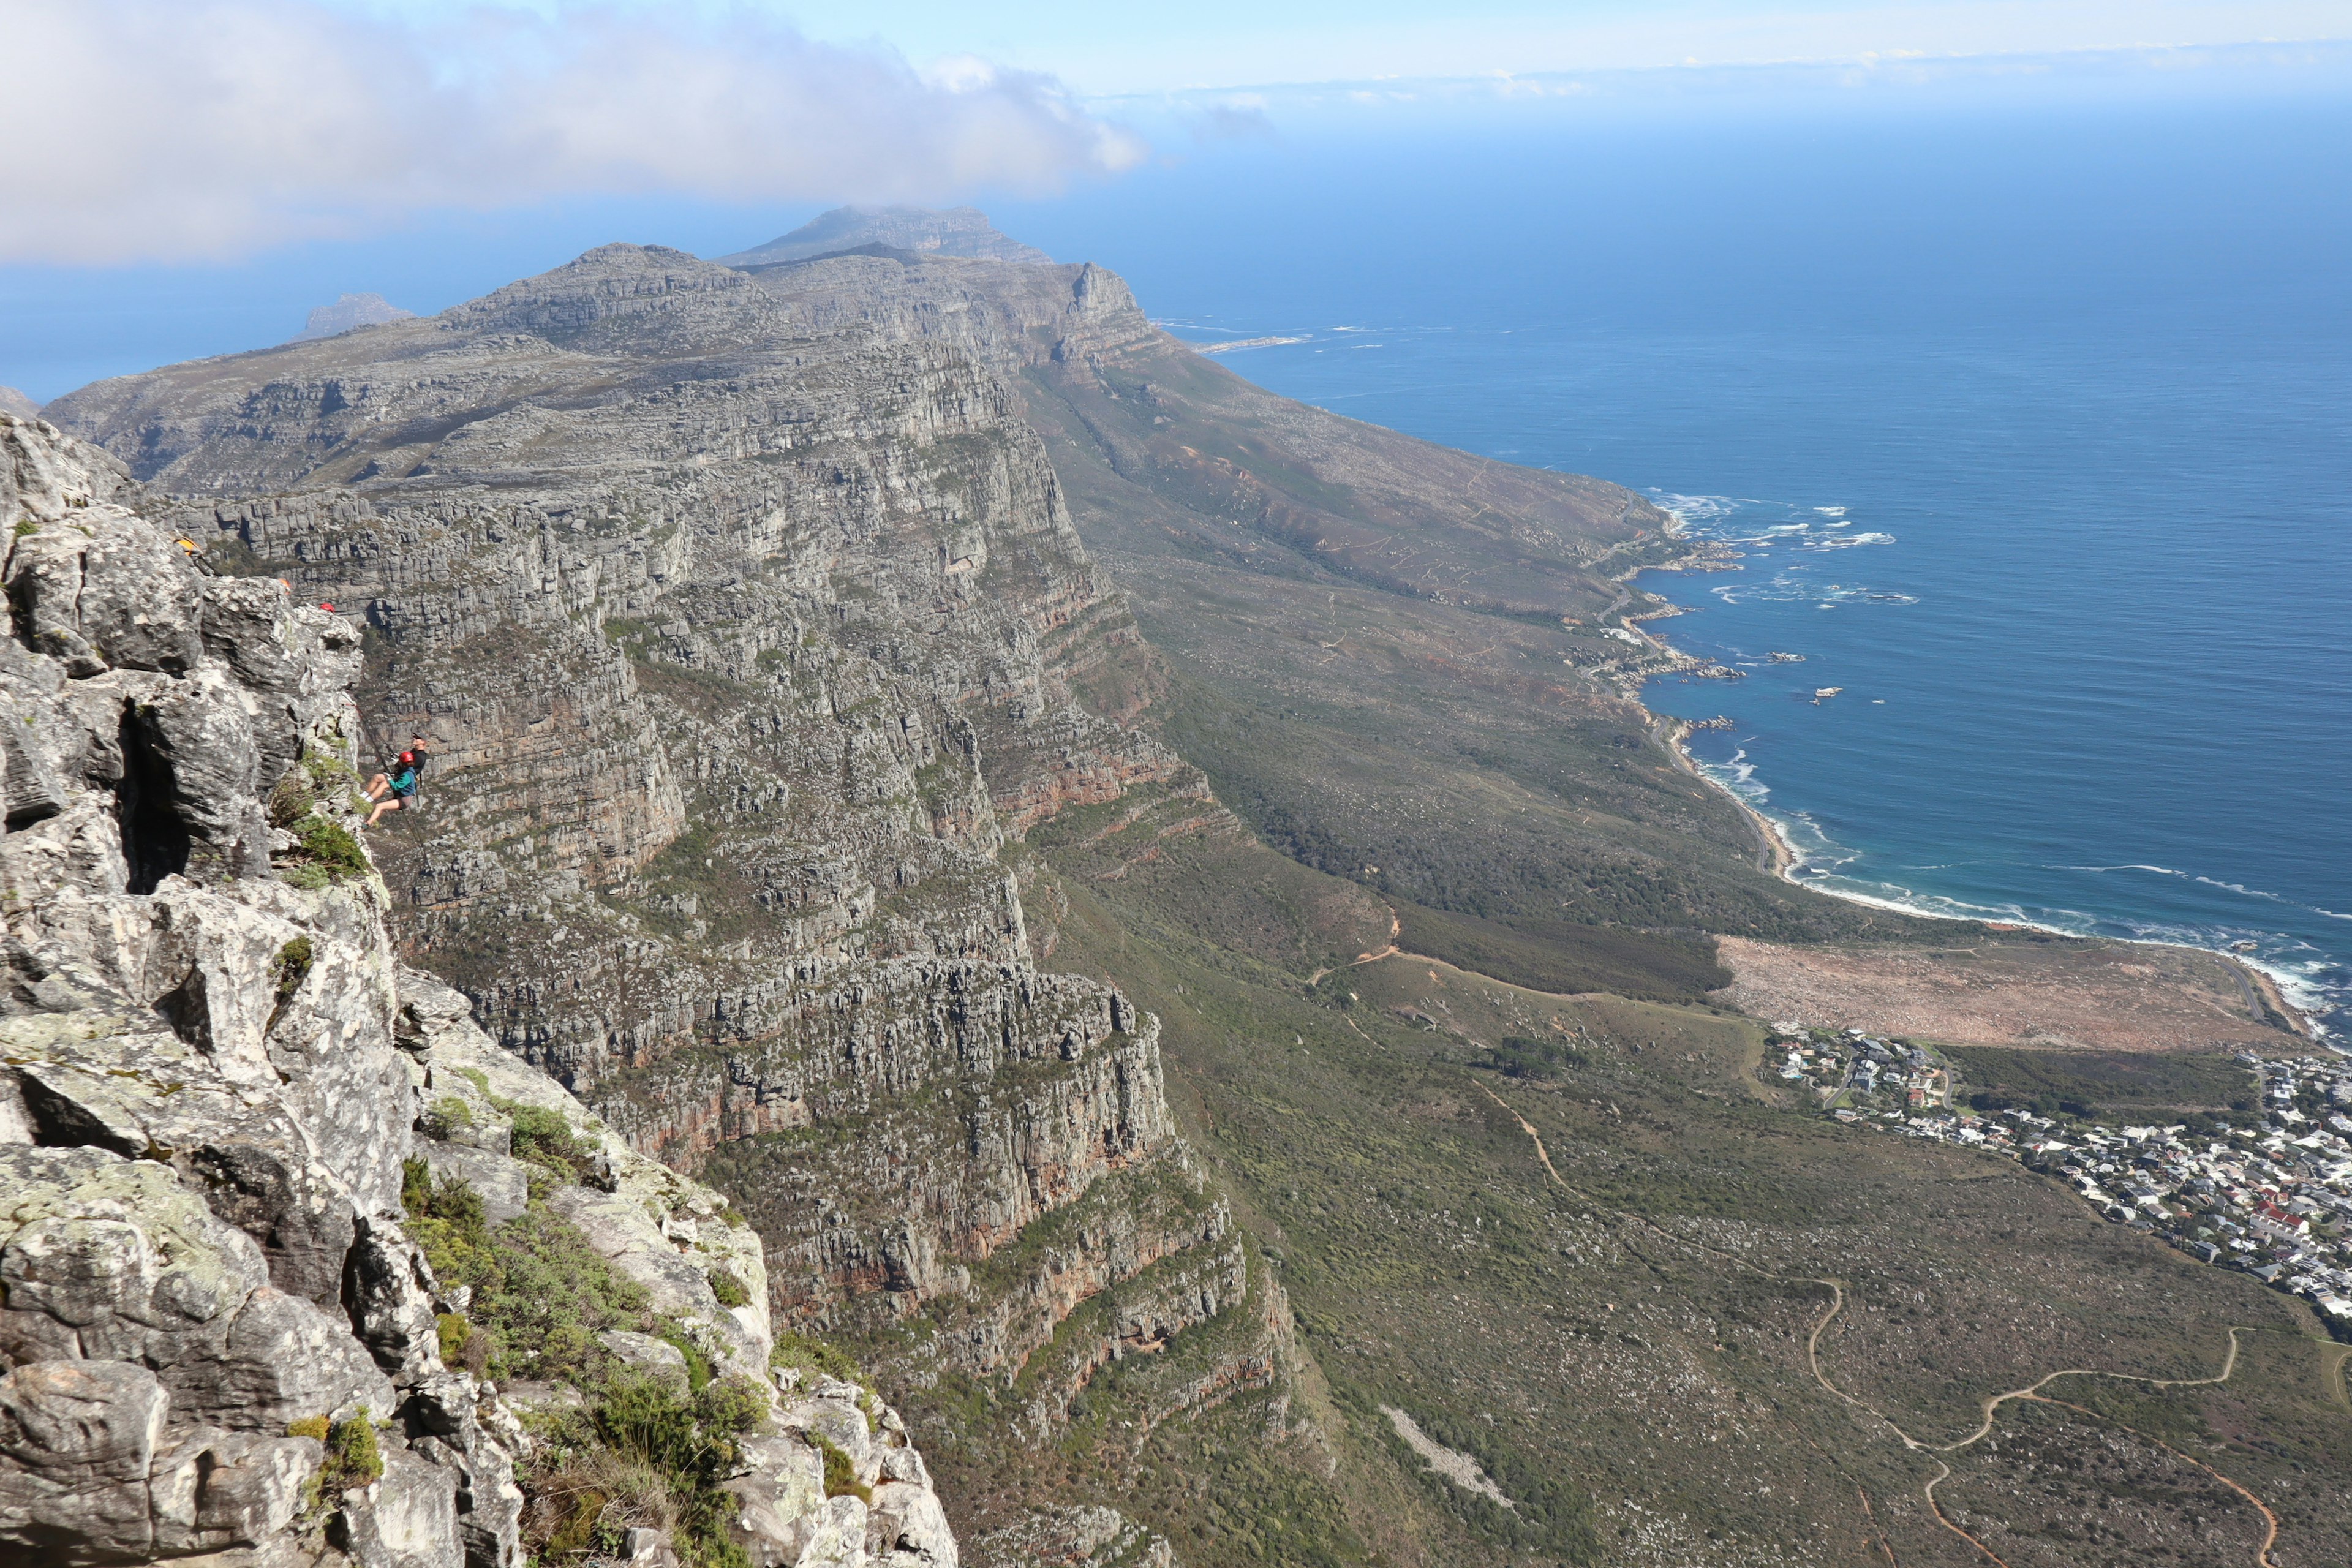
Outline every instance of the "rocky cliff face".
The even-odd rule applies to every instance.
[[[1021,1379],[1023,1406],[1050,1423],[1105,1363],[1216,1319],[1254,1325],[1200,1374],[1203,1391],[1268,1378],[1279,1304],[1169,1118],[1154,1023],[1098,982],[1040,970],[1019,894],[1020,834],[1071,811],[1158,814],[1171,830],[1221,816],[1196,772],[1129,723],[1157,679],[1126,608],[1076,541],[1053,467],[999,371],[1144,327],[1122,285],[1098,269],[934,262],[1020,278],[942,292],[888,258],[852,255],[751,276],[661,250],[614,246],[439,317],[89,388],[66,416],[183,500],[168,515],[216,554],[284,574],[307,598],[363,610],[373,640],[362,694],[385,752],[419,729],[436,754],[423,807],[377,831],[404,955],[458,986],[500,1045],[577,1091],[638,1150],[723,1184],[766,1238],[770,1301],[796,1324],[909,1325],[911,1372]]]
[[[209,576],[126,505],[136,493],[121,464],[43,426],[0,414],[0,518],[8,521],[0,624],[0,903],[6,923],[0,1055],[0,1556],[29,1563],[309,1563],[340,1556],[377,1568],[505,1568],[554,1541],[655,1562],[733,1544],[756,1562],[953,1565],[957,1550],[904,1426],[856,1385],[797,1366],[774,1373],[761,1248],[720,1196],[637,1154],[570,1096],[488,1042],[457,994],[395,962],[384,922],[392,900],[354,835],[361,633],[349,619],[294,603],[277,579]],[[632,1516],[581,1505],[583,1471],[636,1465]],[[680,1470],[615,1412],[699,1431],[698,1471]],[[578,1289],[602,1303],[594,1320],[561,1298]],[[559,1268],[523,1289],[522,1260]]]

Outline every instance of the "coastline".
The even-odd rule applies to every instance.
[[[1671,662],[1665,669],[1628,672],[1634,678],[1623,695],[1644,715],[1649,729],[1665,746],[1676,767],[1710,785],[1737,809],[1759,839],[1759,865],[1780,881],[1815,894],[1924,919],[1980,924],[1996,930],[2035,930],[2071,939],[2186,949],[2217,956],[2239,976],[2257,1011],[2281,1020],[2291,1034],[2306,1043],[2336,1051],[2325,1028],[2289,998],[2280,979],[2242,954],[2191,942],[2169,942],[2149,938],[2088,936],[2045,922],[2028,920],[1988,920],[1918,909],[1900,902],[1819,885],[1796,876],[1805,859],[1778,823],[1707,771],[1685,745],[1695,728],[1691,721],[1656,712],[1642,700],[1641,689],[1654,677],[1703,668],[1706,661],[1676,647],[1641,622],[1667,619],[1685,612],[1685,608],[1662,600],[1649,610],[1622,616],[1625,626]],[[1620,579],[1633,594],[1632,579],[1645,571],[1706,571],[1719,558],[1698,544],[1688,554],[1664,563],[1638,568]],[[1668,537],[1692,544],[1677,519]]]

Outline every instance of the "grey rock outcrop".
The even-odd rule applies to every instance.
[[[399,1170],[410,1139],[407,1078],[389,1033],[394,993],[381,887],[360,860],[328,872],[316,847],[350,830],[348,791],[310,791],[310,780],[350,776],[358,633],[342,621],[290,605],[282,585],[204,578],[172,541],[131,512],[121,466],[43,425],[0,415],[0,511],[11,517],[0,683],[11,706],[0,889],[5,889],[7,993],[0,1009],[0,1185],[11,1201],[0,1226],[0,1540],[31,1562],[135,1562],[242,1548],[292,1548],[322,1446],[289,1424],[393,1416],[437,1366],[419,1260],[400,1235]],[[278,812],[310,838],[270,823],[265,803],[284,779],[303,779],[304,813]]]
[[[918,254],[1051,266],[1051,257],[1001,232],[978,210],[965,205],[943,211],[903,206],[865,207],[853,205],[835,209],[763,245],[721,258],[721,265],[748,267],[798,260],[870,246]]]
[[[253,1568],[346,1558],[367,1568],[512,1568],[522,1550],[531,1437],[489,1383],[441,1361],[442,1335],[467,1296],[437,1280],[404,1211],[404,1162],[415,1156],[504,1205],[517,1199],[512,1125],[527,1113],[570,1130],[579,1180],[524,1175],[520,1198],[561,1215],[716,1370],[768,1392],[737,1479],[762,1500],[738,1532],[767,1561],[954,1564],[955,1546],[924,1467],[896,1416],[849,1387],[848,1413],[883,1436],[851,1433],[835,1390],[775,1381],[762,1247],[720,1195],[635,1152],[569,1094],[489,1042],[456,993],[395,962],[385,932],[386,890],[354,837],[357,631],[337,616],[293,604],[278,581],[203,576],[173,541],[121,504],[134,498],[118,464],[46,426],[0,415],[0,498],[17,522],[0,569],[0,694],[10,703],[9,817],[0,841],[0,1554],[12,1563],[76,1565],[197,1559]],[[816,1430],[849,1452],[874,1502],[824,1498]],[[627,1333],[620,1360],[659,1359],[688,1382],[677,1344]],[[816,1496],[782,1482],[815,1468]]]
[[[1108,1507],[1084,1506],[1036,1510],[1017,1522],[988,1533],[974,1543],[971,1556],[974,1568],[1177,1568],[1172,1545],[1163,1537]]]
[[[778,1436],[747,1442],[739,1471],[725,1485],[740,1507],[732,1533],[756,1568],[868,1563],[894,1568],[959,1568],[960,1552],[923,1461],[896,1412],[856,1385],[820,1375],[787,1373],[779,1376],[783,1388]],[[825,1472],[828,1448],[843,1457],[855,1487],[828,1497]]]

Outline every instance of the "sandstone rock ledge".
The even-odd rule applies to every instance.
[[[265,579],[207,578],[125,504],[134,494],[120,464],[37,422],[0,416],[0,1561],[37,1566],[198,1561],[212,1568],[355,1562],[375,1568],[513,1568],[529,1546],[545,1561],[709,1559],[730,1542],[757,1563],[955,1565],[956,1545],[901,1421],[855,1384],[773,1373],[760,1245],[718,1194],[634,1153],[565,1092],[518,1065],[475,1029],[456,994],[394,964],[383,923],[387,895],[354,831],[357,631]],[[726,1504],[698,1535],[568,1506],[569,1540],[533,1538],[557,1452],[625,1468],[633,1457],[611,1400],[674,1418],[688,1406],[635,1371],[618,1329],[570,1363],[594,1374],[506,1393],[465,1356],[474,1288],[436,1277],[425,1238],[459,1230],[440,1211],[480,1200],[464,1221],[507,1250],[513,1225],[580,1245],[668,1354],[732,1396],[729,1426],[699,1448]],[[570,1166],[519,1161],[515,1126],[563,1142]],[[416,1192],[438,1196],[425,1215],[404,1207]]]

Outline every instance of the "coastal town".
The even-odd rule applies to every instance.
[[[1855,1127],[1980,1149],[2067,1183],[2103,1218],[2152,1235],[2208,1265],[2242,1269],[2272,1287],[2305,1297],[2336,1337],[2352,1340],[2352,1058],[2310,1056],[2279,1060],[2242,1052],[2235,1059],[2258,1088],[2256,1109],[2222,1117],[2202,1113],[2166,1124],[2125,1124],[2095,1115],[2047,1114],[2024,1105],[1986,1110],[1968,1104],[1953,1063],[1930,1046],[1866,1034],[1778,1023],[1759,1075],[1809,1093],[1815,1110]]]

